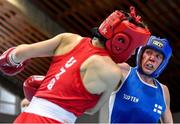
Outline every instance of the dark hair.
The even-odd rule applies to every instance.
[[[143,28],[147,28],[147,25],[142,22],[141,23],[137,23],[132,17],[127,17],[127,20],[130,20],[128,21],[134,24],[139,27]]]
[[[94,27],[91,31],[92,33],[92,37],[96,37],[97,38],[101,41],[105,43],[107,39],[102,35],[100,33],[98,29],[98,27]]]

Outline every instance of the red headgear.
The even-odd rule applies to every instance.
[[[102,36],[106,38],[107,40],[105,44],[108,51],[113,60],[117,63],[120,63],[125,61],[129,58],[136,48],[142,45],[145,45],[147,41],[150,36],[150,33],[148,29],[137,26],[129,21],[123,12],[117,10],[114,12],[108,17],[106,19],[100,26],[98,29],[98,30]],[[136,23],[141,23],[140,19],[142,18],[140,16],[136,16],[135,9],[134,7],[130,7],[131,13],[130,11],[129,17],[131,17],[135,22]]]

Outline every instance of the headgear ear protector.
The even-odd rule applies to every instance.
[[[106,39],[105,46],[113,60],[117,63],[123,62],[127,60],[129,58],[136,48],[142,45],[145,45],[150,35],[149,29],[140,27],[130,22],[126,16],[125,17],[125,13],[117,10],[117,11],[114,12],[108,17],[102,23],[98,29],[99,33]],[[136,24],[141,23],[140,19],[142,18],[140,16],[136,16],[135,9],[134,7],[130,7],[131,11],[129,15],[134,21]]]
[[[136,59],[138,71],[141,73],[144,73],[145,74],[142,69],[141,64],[141,58],[144,51],[144,50],[148,48],[153,49],[156,51],[161,52],[159,53],[163,54],[163,60],[162,62],[156,70],[151,74],[148,76],[154,77],[155,77],[155,78],[159,76],[162,71],[164,70],[168,63],[170,58],[171,58],[172,54],[172,49],[167,39],[161,39],[155,36],[151,36],[148,41],[146,46],[140,47],[138,51]]]

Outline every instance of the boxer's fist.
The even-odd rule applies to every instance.
[[[15,48],[14,46],[13,48],[11,48],[4,52],[0,57],[0,71],[1,71],[5,74],[11,76],[13,76],[22,71],[28,62],[29,61],[25,61],[21,63],[15,63],[13,60],[12,53]]]
[[[26,97],[30,102],[32,98],[35,94],[37,90],[40,86],[45,77],[46,76],[35,75],[33,75],[29,77],[24,81],[23,85],[23,89],[25,97]]]

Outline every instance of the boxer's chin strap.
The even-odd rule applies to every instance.
[[[131,6],[130,9],[130,16],[134,19],[136,23],[141,23],[142,22],[141,17],[142,16],[136,15],[136,12],[135,7]]]

